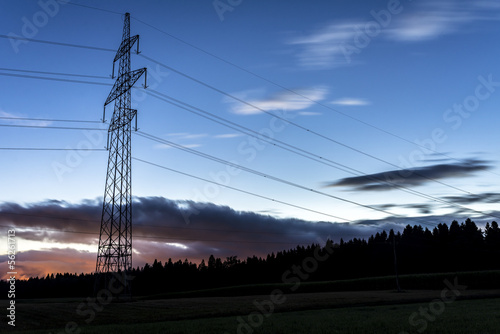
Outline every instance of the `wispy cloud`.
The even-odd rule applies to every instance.
[[[353,21],[351,22],[331,23],[307,35],[290,40],[287,44],[297,47],[297,57],[300,66],[308,68],[326,68],[341,65],[346,65],[347,63],[345,56],[345,45],[352,43],[358,27],[364,23],[360,21]]]
[[[449,196],[445,197],[445,200],[458,204],[465,204],[486,203],[490,204],[492,203],[496,203],[500,202],[500,193],[491,193],[487,192],[489,193],[473,194],[461,196]]]
[[[298,115],[305,116],[319,116],[323,114],[318,112],[300,111],[302,112],[298,112]]]
[[[233,101],[232,112],[242,115],[252,115],[262,113],[262,110],[269,111],[280,110],[297,111],[307,109],[317,101],[321,101],[324,100],[329,91],[323,87],[314,87],[312,88],[297,89],[294,93],[287,91],[279,92],[267,97],[263,98],[247,100],[248,104]]]
[[[335,182],[327,184],[328,186],[335,187],[349,187],[355,191],[370,191],[393,190],[398,186],[411,187],[420,186],[437,180],[453,178],[459,178],[471,176],[478,172],[487,170],[491,168],[490,162],[474,159],[470,159],[461,163],[451,164],[440,164],[404,170],[395,170],[361,176],[345,178]]]
[[[340,22],[331,22],[309,32],[290,39],[284,43],[293,48],[299,65],[303,68],[310,69],[319,69],[330,68],[352,64],[351,60],[352,53],[359,53],[359,39],[371,41],[375,38],[399,41],[416,42],[434,39],[449,34],[464,31],[470,27],[470,23],[492,20],[500,20],[500,5],[498,1],[488,0],[479,1],[461,0],[423,0],[404,6],[402,12],[391,17],[391,21],[385,27],[379,26],[380,32],[375,36],[368,36],[365,32],[365,25],[370,22],[377,24],[377,20],[373,16],[366,20],[352,19],[347,19]]]
[[[215,135],[214,138],[221,139],[228,139],[235,138],[243,136],[243,134],[231,133],[227,133],[229,134],[223,134]]]
[[[169,137],[169,140],[173,140],[177,144],[187,148],[195,148],[203,146],[202,144],[195,142],[196,143],[191,142],[197,140],[204,138],[210,137],[210,135],[203,133],[197,133],[180,132],[176,133],[167,133],[165,136]],[[173,146],[166,144],[157,144],[153,146],[156,149],[168,149],[173,148]]]
[[[478,0],[473,2],[473,5],[480,9],[492,10],[493,9],[500,9],[500,2],[496,0]]]
[[[421,203],[397,204],[384,204],[372,205],[375,207],[385,210],[389,210],[397,208],[415,209],[422,214],[431,214],[439,207],[446,207],[450,209],[454,209],[454,213],[457,214],[469,216],[478,215],[471,207],[470,210],[467,206],[478,204],[494,204],[500,202],[500,193],[486,192],[485,193],[471,194],[466,195],[446,196],[441,198],[448,203],[433,202]],[[485,215],[489,214],[483,210],[482,211]]]
[[[0,121],[2,121],[8,124],[18,125],[37,126],[48,126],[52,124],[52,122],[48,121],[25,120],[19,119],[14,119],[17,118],[27,118],[26,116],[18,115],[0,110]],[[36,117],[29,117],[32,118],[38,118]]]
[[[203,133],[196,134],[196,133],[181,132],[177,133],[169,133],[165,135],[171,140],[175,141],[175,143],[184,147],[189,148],[197,148],[206,145],[199,142],[200,139],[208,139],[206,140],[215,139],[227,139],[236,138],[244,135],[240,133],[230,133],[214,135]],[[160,144],[162,143],[152,146],[156,149],[169,149],[174,147],[167,144]]]
[[[170,149],[174,147],[167,144],[156,144],[154,147],[154,148],[159,149]],[[188,148],[195,148],[200,147],[203,145],[199,144],[182,144],[183,147]]]
[[[182,133],[170,133],[166,136],[173,137],[178,140],[187,140],[198,139],[203,138],[208,136],[209,135],[205,133],[197,134],[193,134],[184,132]]]
[[[331,103],[335,105],[348,106],[365,106],[371,104],[368,100],[360,98],[353,98],[345,97],[347,98],[342,98],[332,101]]]
[[[375,207],[384,210],[390,210],[396,208],[401,209],[399,208],[413,209],[417,210],[420,214],[431,214],[435,208],[435,205],[431,203],[418,203],[414,204],[386,204],[372,205]]]
[[[488,0],[482,1],[456,0],[428,0],[416,4],[416,9],[412,11],[405,11],[395,22],[395,26],[389,29],[389,37],[396,40],[414,42],[434,39],[449,34],[464,31],[469,27],[468,24],[481,21],[500,20],[500,5],[498,1],[492,1]]]
[[[395,27],[389,30],[390,37],[397,40],[406,41],[418,41],[436,38],[445,34],[448,34],[458,30],[461,24],[474,20],[474,14],[468,11],[464,11],[461,7],[459,1],[428,1],[421,3],[418,10],[403,16],[400,20],[397,20]]]

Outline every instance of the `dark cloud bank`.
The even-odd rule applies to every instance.
[[[143,266],[146,262],[151,263],[156,259],[164,261],[170,258],[174,260],[187,258],[194,262],[206,260],[210,254],[223,258],[234,255],[243,258],[254,255],[264,256],[271,252],[293,248],[300,244],[323,243],[329,238],[337,242],[342,238],[346,240],[354,238],[367,238],[383,229],[387,231],[391,229],[400,230],[407,224],[428,223],[449,223],[454,219],[460,220],[460,217],[426,217],[421,220],[396,218],[382,220],[360,221],[354,224],[323,222],[313,222],[289,218],[278,218],[257,213],[236,211],[226,206],[188,201],[174,201],[160,197],[140,197],[134,199],[133,210],[133,241],[134,251],[133,260],[134,266]],[[88,200],[77,205],[59,201],[46,201],[23,206],[13,203],[0,203],[0,224],[3,230],[7,230],[7,226],[15,227],[19,245],[19,268],[29,275],[42,275],[50,270],[61,272],[89,272],[95,270],[95,263],[102,205],[100,200]],[[48,249],[23,251],[23,240],[43,241]],[[90,245],[95,251],[81,251],[64,246],[68,243],[73,243]],[[5,256],[0,256],[0,263],[7,260]]]

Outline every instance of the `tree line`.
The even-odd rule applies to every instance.
[[[134,268],[129,273],[132,277],[132,295],[149,295],[173,292],[198,290],[240,285],[249,285],[265,283],[282,283],[284,274],[292,268],[299,266],[306,259],[313,259],[322,253],[322,258],[312,270],[308,270],[307,281],[326,281],[395,275],[395,258],[399,274],[407,274],[493,270],[500,269],[500,228],[495,221],[486,224],[484,230],[479,229],[472,220],[468,219],[460,224],[455,220],[449,225],[441,223],[431,230],[420,225],[407,225],[402,232],[386,231],[379,232],[365,240],[356,238],[346,241],[342,239],[337,243],[327,239],[325,246],[315,243],[269,254],[265,257],[252,256],[242,260],[235,255],[222,259],[211,255],[207,260],[197,264],[186,259],[175,262],[170,258],[163,263],[155,259],[152,264]],[[16,298],[69,297],[85,297],[93,294],[95,274],[62,274],[58,273],[16,282]],[[7,291],[7,282],[1,281],[1,290]]]

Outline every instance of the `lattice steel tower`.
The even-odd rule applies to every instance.
[[[104,105],[103,123],[105,119],[105,106],[114,101],[114,110],[109,126],[107,147],[109,154],[102,212],[99,244],[96,267],[96,274],[123,272],[132,268],[132,218],[131,169],[131,124],[138,111],[131,109],[131,88],[143,73],[146,73],[146,68],[130,71],[131,65],[130,56],[133,45],[137,42],[137,53],[139,53],[139,35],[130,37],[130,14],[126,12],[125,16],[122,41],[113,62],[113,79],[114,75],[115,62],[119,60],[119,66],[118,77]]]

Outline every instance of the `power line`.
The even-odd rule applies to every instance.
[[[39,71],[29,70],[18,69],[6,68],[0,68],[0,70],[5,71],[21,72],[30,73],[44,74],[53,75],[69,76],[80,77],[92,78],[105,79],[112,79],[109,77],[92,75],[72,74],[68,73],[52,72]]]
[[[239,168],[257,175],[294,186],[320,194],[326,195],[330,197],[368,208],[395,216],[399,216],[385,210],[344,199],[340,197],[321,192],[284,180],[244,167],[235,164],[231,164],[230,162],[204,154],[200,152],[151,135],[143,132],[139,132],[138,135],[154,141],[160,142],[197,155],[206,158],[237,168]],[[16,150],[39,151],[68,151],[72,150],[91,151],[108,151],[105,149],[82,149],[60,148],[0,148],[0,150]],[[79,128],[61,127],[29,126],[5,125],[0,125],[1,126],[46,128],[84,130],[106,130],[104,129]],[[455,203],[447,202],[444,200],[440,200],[442,203],[447,204],[485,215],[488,215],[486,213],[468,208]],[[347,219],[336,216],[329,215],[329,216],[347,221]],[[489,215],[489,216],[500,219],[499,217]],[[425,196],[432,197],[432,196],[421,193]],[[280,202],[273,199],[272,200],[276,202]],[[313,211],[316,213],[321,213],[317,211]],[[205,181],[209,181],[204,179],[203,179]]]
[[[0,124],[0,126],[9,127],[14,127],[37,128],[57,129],[74,130],[94,130],[105,131],[105,129],[86,128],[66,127],[43,126],[26,125],[22,125]],[[363,204],[355,202],[357,206],[358,205],[370,208],[371,209],[389,214],[393,214],[389,212],[388,211],[376,208],[372,206],[366,206]],[[317,191],[310,189],[305,188],[307,187],[302,187],[302,188],[310,191],[317,192],[319,191]],[[428,200],[430,196],[431,195],[426,195],[422,193],[422,195],[427,197]],[[328,196],[333,196],[322,192],[319,192]],[[334,198],[341,199],[340,197],[334,196],[334,197]],[[161,93],[154,91],[158,94],[162,94]],[[33,150],[37,150],[38,149],[31,149]],[[44,149],[40,149],[38,150],[43,150]],[[59,149],[55,149],[53,150],[57,150]],[[449,203],[447,204],[451,204],[453,203]],[[48,150],[50,149],[45,149]],[[439,200],[442,201],[444,200]],[[453,204],[456,205],[458,204]]]
[[[272,201],[277,203],[282,204],[315,213],[343,220],[347,222],[353,222],[349,220],[341,217],[335,216],[322,212],[310,209],[278,200],[230,186],[218,183],[214,181],[195,176],[187,173],[176,170],[160,165],[147,161],[137,158],[133,157],[133,159],[159,168],[173,172],[210,183],[214,184],[230,189],[254,196]],[[80,219],[67,217],[45,216],[27,214],[4,212],[0,212],[0,214],[17,215],[34,217],[43,218],[70,220],[87,222],[93,222],[93,220]],[[151,225],[139,225],[137,226],[154,227],[161,227],[163,226]],[[435,225],[419,222],[419,224],[429,225],[427,226],[435,227]],[[374,229],[385,230],[382,228],[377,226],[373,226]],[[202,229],[205,230],[214,230],[212,229]],[[195,239],[199,241],[205,241],[203,240]],[[487,214],[480,212],[484,215],[488,215]],[[61,231],[57,230],[57,232],[65,232]],[[242,231],[243,233],[248,231]],[[172,239],[178,239],[177,237]]]
[[[348,203],[380,212],[396,217],[404,217],[404,216],[392,213],[392,212],[369,205],[364,204],[320,191],[312,189],[294,182],[277,177],[246,167],[213,156],[166,140],[146,133],[139,130],[136,134],[140,136],[157,142],[162,143],[187,152],[222,164],[248,172],[253,174],[298,188]],[[479,214],[486,215],[484,212],[479,211],[465,207],[459,204],[446,202],[445,204],[447,204],[471,211]],[[500,219],[500,217],[489,215],[488,216]]]
[[[68,2],[67,5],[70,5],[82,7],[96,10],[111,13],[113,14],[124,15],[124,13],[122,13],[110,10],[99,8],[91,6],[80,4],[72,2]]]
[[[214,184],[230,189],[238,191],[247,194],[266,199],[275,202],[317,213],[324,215],[331,216],[331,215],[312,210],[291,204],[282,201],[274,200],[274,199],[256,194],[243,190],[229,186],[210,180],[196,176],[183,172],[161,165],[151,162],[143,160],[138,158],[132,157],[132,159],[166,170],[195,179]],[[430,227],[436,227],[436,225],[419,221],[414,218],[410,218],[403,216],[400,217],[406,218],[410,221],[414,221],[420,224],[426,225]],[[500,218],[493,215],[481,212],[475,211],[485,216],[489,216],[495,218]],[[352,223],[354,221],[339,217],[332,216],[336,218],[344,220],[348,223]],[[377,226],[371,226],[372,228],[382,230],[386,230],[382,228]],[[390,214],[396,216],[400,216],[400,215]],[[375,208],[376,211],[381,211],[379,210]],[[425,217],[420,219],[426,219]]]
[[[171,146],[184,151],[197,155],[201,157],[227,165],[253,174],[259,176],[298,188],[304,190],[335,199],[351,204],[377,211],[394,216],[401,216],[391,212],[368,205],[363,204],[350,200],[323,192],[280,178],[246,167],[213,156],[163,139],[154,136],[141,131],[137,131],[136,135]]]
[[[343,116],[370,127],[401,140],[424,149],[441,155],[460,162],[467,162],[462,160],[451,157],[441,152],[433,150],[386,130],[348,114],[338,110],[319,101],[312,99],[307,96],[280,84],[245,68],[215,54],[190,43],[185,40],[152,25],[136,17],[132,16],[131,18],[159,32],[184,44],[194,49],[218,60],[237,69],[269,83],[273,85],[321,106],[342,115]],[[72,3],[69,4],[79,6],[101,11],[122,15],[122,13],[91,6]]]
[[[45,80],[54,81],[66,82],[77,83],[89,84],[105,86],[111,86],[114,85],[110,83],[94,82],[79,80],[68,79],[60,78],[44,77],[38,76],[26,75],[10,73],[0,73],[1,76],[6,76],[17,77],[33,79]]]
[[[144,55],[143,53],[138,55],[152,62],[191,80],[201,85],[244,104],[269,115],[270,116],[280,120],[298,128],[304,131],[348,149],[383,163],[387,164],[396,168],[400,169],[400,166],[361,150],[347,144],[345,144],[328,136],[322,134],[314,130],[308,128],[297,123],[268,111],[257,106],[211,85],[205,82],[195,78],[185,73]],[[430,178],[417,172],[413,171],[416,175],[445,186],[467,194],[471,194],[470,192],[448,184],[435,179]]]
[[[19,125],[0,125],[0,126],[11,127],[21,127],[36,128],[40,128],[61,129],[91,129],[89,128],[83,128],[65,127],[61,127],[43,126],[39,126]],[[25,151],[26,150],[58,150],[60,149],[56,149],[30,148],[24,148]],[[23,148],[5,148],[3,149],[10,150],[16,150],[14,149],[22,150]],[[338,219],[346,220],[346,219],[334,216],[331,216]],[[106,130],[104,129],[93,129],[96,130]],[[149,135],[144,133],[144,135]],[[384,211],[382,210],[377,210],[380,211]],[[309,190],[313,191],[312,189]],[[101,150],[103,149],[98,149]],[[272,200],[275,201],[277,200]]]
[[[75,127],[57,126],[53,126],[33,125],[27,125],[7,124],[0,124],[0,127],[4,127],[25,128],[31,128],[50,129],[71,130],[82,130],[103,131],[107,131],[107,129],[96,128],[80,127]]]
[[[0,119],[14,120],[19,121],[39,121],[60,122],[66,122],[71,123],[69,122],[82,123],[103,123],[102,121],[86,120],[75,120],[59,119],[39,118],[18,117],[14,117],[0,116]]]
[[[222,184],[215,181],[203,178],[187,173],[183,172],[164,166],[138,158],[132,157],[132,159],[147,164],[182,175],[199,180],[217,185],[226,188],[233,190],[250,195],[256,197],[268,200],[274,202],[292,207],[311,212],[330,217],[343,220],[347,222],[352,222],[351,220],[315,210],[310,209],[297,205],[292,204],[272,198],[234,187]]]
[[[349,167],[317,155],[311,153],[307,151],[281,141],[259,133],[251,129],[199,108],[193,106],[185,102],[176,99],[172,97],[154,90],[150,89],[144,91],[145,93],[160,100],[199,116],[244,134],[255,138],[274,146],[323,164],[333,167],[348,173],[351,173],[341,167],[344,167],[350,169]]]
[[[63,79],[53,78],[41,77],[37,77],[17,75],[11,75],[14,76],[18,76],[32,78],[49,80],[66,81],[81,83],[92,84],[98,84],[102,85],[102,83],[89,82],[85,81],[79,81]],[[49,72],[36,71],[32,71],[18,70],[21,71],[39,73],[49,74],[62,75],[68,75],[90,77],[86,75],[72,74],[59,73]],[[154,93],[158,94],[183,104],[199,110],[199,109],[161,93],[153,90]],[[207,113],[214,117],[216,117],[237,126],[242,127],[235,123],[209,113],[205,111],[202,112]],[[336,162],[329,160],[329,161],[337,165],[353,170],[352,168],[346,166]],[[337,166],[331,166],[344,171],[349,172]],[[5,119],[16,119],[14,118],[0,117],[0,118]],[[245,128],[248,131],[255,133],[255,131]],[[408,189],[412,193],[418,193],[418,192]],[[401,186],[396,185],[397,188],[406,188]],[[177,105],[177,106],[192,112],[192,111]],[[322,157],[318,157],[322,160],[328,160]],[[164,100],[165,102],[173,104],[171,103],[173,102]],[[262,140],[262,136],[260,134],[258,138]],[[295,147],[293,149],[304,151]],[[290,146],[292,146],[282,142],[280,143]],[[294,153],[301,155],[303,155],[295,151]],[[319,162],[324,163],[323,161],[319,161],[315,159],[314,160]],[[420,193],[421,195],[428,196],[422,193]],[[149,94],[155,97],[160,98],[151,94]],[[362,172],[356,171],[360,174]],[[64,121],[63,119],[58,121]],[[82,122],[86,122],[88,121],[80,121]],[[307,158],[311,159],[313,158],[309,157]],[[250,136],[251,134],[246,133]],[[12,68],[8,70],[13,70]],[[89,121],[90,123],[94,121]],[[381,181],[388,182],[383,180]],[[465,192],[467,191],[461,190]],[[470,194],[470,192],[466,192],[468,193]],[[367,176],[366,174],[363,175]],[[435,198],[432,199],[436,200]],[[8,75],[10,74],[5,74]],[[22,118],[17,118],[20,119]],[[272,144],[275,145],[277,144]],[[377,180],[380,181],[382,180]]]
[[[316,100],[312,99],[307,96],[280,84],[263,76],[258,74],[217,55],[199,47],[165,31],[154,26],[135,17],[131,18],[182,43],[194,49],[218,60],[237,69],[282,89],[288,92],[296,95],[318,105],[337,113],[352,120],[398,139],[406,142],[430,152],[438,154],[455,161],[471,165],[465,160],[457,159],[442,152],[426,147],[380,127],[362,120]],[[493,174],[500,175],[500,174],[489,171]],[[99,11],[101,9],[93,7]]]
[[[436,197],[414,190],[380,178],[374,177],[346,165],[331,160],[295,146],[259,133],[246,127],[209,112],[196,107],[174,98],[151,89],[143,91],[146,93],[165,102],[212,121],[244,134],[268,143],[272,145],[306,158],[329,166],[353,175],[363,176],[372,180],[389,184],[402,191],[404,191],[423,198],[442,202],[448,204],[453,204]],[[161,95],[156,96],[155,94]]]
[[[242,169],[246,171],[254,174],[286,183],[290,185],[298,186],[303,189],[326,195],[333,198],[343,200],[343,199],[339,197],[320,192],[295,184],[291,182],[279,179],[266,174],[233,164],[221,159],[216,158],[202,153],[162,139],[139,131],[138,135],[159,142],[184,150],[209,159],[214,160],[220,163],[229,164],[233,167]],[[0,148],[0,150],[20,150],[43,151],[64,151],[75,150],[70,148]],[[356,202],[353,202],[349,200],[345,200],[351,203],[395,216],[399,216],[390,212]],[[323,213],[315,210],[311,210],[303,207],[292,205],[297,208],[303,209],[335,218],[350,221],[344,218]],[[489,214],[468,208],[462,206],[454,203],[445,203],[446,204],[453,205],[467,210],[485,215]],[[77,149],[77,150],[92,151],[106,151],[106,149]],[[257,196],[259,197],[269,199],[277,203],[286,204],[284,202],[262,196]],[[237,191],[238,189],[231,187],[227,187]],[[488,215],[492,217],[500,219],[500,217]],[[207,182],[211,182],[211,181],[204,179],[200,179]],[[71,128],[74,129],[88,129],[86,128]],[[224,185],[217,183],[217,185],[224,186]],[[250,195],[250,192],[244,192]],[[155,164],[156,166],[160,166]]]
[[[310,209],[271,198],[246,191],[209,180],[178,171],[137,158],[132,158],[142,162],[187,176],[234,190],[272,201],[278,203],[290,206],[311,212],[350,222],[350,220],[315,210]],[[347,200],[343,199],[339,197],[316,191],[278,178],[273,177],[269,175],[255,171],[251,169],[232,164],[233,167],[239,168],[252,173],[279,181],[290,185],[294,185],[306,190],[325,195],[361,206],[373,209],[374,210],[384,212],[396,216],[396,215],[386,211]],[[162,140],[154,136],[139,131],[138,135],[153,140],[165,143],[172,146],[183,149],[183,147],[174,143]],[[189,151],[198,152],[198,155],[206,157],[211,157],[200,152],[186,148],[185,149]],[[212,158],[221,163],[231,164],[229,162],[213,157]],[[31,149],[34,150],[51,150],[49,149]],[[96,149],[94,150],[105,151],[105,149]],[[66,150],[65,148],[60,150]]]
[[[258,136],[255,136],[255,131],[241,126],[236,123],[227,120],[180,101],[159,92],[153,90],[153,92],[157,94],[203,112],[217,118],[246,130],[246,134],[254,137],[263,140],[262,135],[257,133]],[[272,145],[277,146],[318,162],[325,164],[324,160],[325,160],[337,165],[337,166],[326,164],[330,166],[352,174],[352,172],[347,171],[343,168],[351,169],[368,177],[370,176],[350,167],[344,165],[325,158],[320,156],[314,155],[321,160],[305,156],[305,155],[295,151],[295,152],[282,146],[271,143]],[[420,192],[381,179],[373,178],[378,182],[382,181],[393,185],[401,190],[411,193],[415,195],[450,205],[457,206],[458,204],[448,202]],[[21,127],[46,128],[53,129],[82,129],[80,128],[59,127],[41,126],[10,125],[0,125],[0,126]],[[428,179],[460,190],[468,194],[472,194],[470,192],[451,186],[439,181],[425,177]],[[282,144],[309,154],[311,153],[291,145],[278,141]],[[45,79],[67,81],[64,79],[48,78],[40,77],[35,77],[38,79]],[[160,99],[161,98],[146,91],[149,95]],[[179,105],[175,104],[175,105],[191,112],[194,112]],[[227,126],[227,125],[212,119],[211,120],[223,125]],[[166,102],[172,104],[172,102],[167,100],[162,99]],[[71,80],[71,82],[76,82],[81,83],[81,81],[75,81]],[[232,127],[230,127],[240,132],[242,131]],[[84,83],[93,84],[92,82],[82,82]],[[423,176],[416,172],[414,173],[417,175]],[[98,130],[106,130],[104,129],[95,129]]]
[[[59,81],[65,81],[83,83],[96,84],[100,84],[102,83],[98,83],[84,82],[71,80],[57,79]],[[78,47],[77,45],[68,44],[62,43],[48,43],[50,44],[54,44],[67,46]],[[49,78],[34,77],[30,77],[33,78],[49,80],[53,80]],[[103,10],[98,8],[89,6],[81,5],[83,7],[87,7],[100,10]],[[53,128],[64,129],[64,127],[42,127],[45,128]],[[104,10],[105,11],[117,14],[122,14],[120,13]],[[289,91],[301,96],[303,95],[297,93],[290,90]],[[47,72],[37,72],[39,73],[46,74],[51,74]],[[271,113],[268,113],[274,117],[277,117]],[[310,100],[313,102],[318,103],[317,101]],[[309,132],[311,131],[305,128],[303,128]],[[112,50],[107,50],[103,49],[103,50],[108,51],[114,51]],[[102,49],[100,48],[91,48],[94,49]],[[27,127],[35,127],[33,126],[24,126]],[[95,129],[98,130],[105,130],[103,129]],[[415,143],[408,141],[409,142],[413,144],[415,144]],[[63,74],[56,74],[59,75],[65,75]],[[29,71],[24,71],[27,72],[31,72]],[[5,75],[9,75],[7,74],[2,74]],[[74,5],[78,5],[80,4],[76,4]],[[333,108],[329,108],[332,109],[333,111]],[[72,74],[67,74],[70,75]],[[28,77],[30,76],[25,76]],[[68,129],[70,128],[65,128]]]
[[[137,18],[131,17],[134,19],[179,41],[213,57],[214,57],[232,66],[257,77],[279,87],[308,100],[352,119],[366,125],[416,146],[426,150],[443,156],[455,161],[471,165],[470,163],[465,160],[458,159],[441,152],[431,149],[395,134],[369,123],[356,118],[355,117],[324,104],[319,101],[311,99],[305,95],[285,87],[233,63],[211,53],[195,46],[181,39],[159,29]],[[70,47],[82,48],[101,51],[115,52],[115,50],[105,48],[82,45],[49,41],[11,36],[0,34],[0,38],[15,39],[24,40],[39,43],[49,44]],[[122,15],[121,13],[111,11],[95,7],[78,4],[69,3],[69,4]],[[169,68],[173,71],[183,76],[182,72]],[[491,171],[486,171],[495,175],[500,175]],[[399,166],[392,164],[395,168],[400,168]],[[240,100],[241,103],[249,104]],[[271,113],[269,113],[275,117],[278,117]],[[193,80],[195,78],[187,77]],[[86,84],[91,82],[82,82]],[[235,98],[233,95],[229,97]],[[257,107],[248,104],[255,108]],[[468,193],[470,192],[462,191]]]
[[[260,108],[246,101],[236,97],[204,82],[175,69],[151,58],[141,54],[139,55],[178,74],[229,97],[263,112],[284,121],[305,131],[326,139],[339,145],[379,161],[390,165],[399,169],[400,167],[387,161],[376,157],[363,151],[342,143],[298,124]],[[114,51],[116,50],[82,45],[75,44],[63,43],[49,41],[16,37],[18,39],[41,43],[72,47],[83,48],[95,50],[116,52]],[[470,192],[434,179],[426,177],[423,175],[416,173],[417,175],[451,188],[467,194],[471,194]],[[31,77],[35,79],[40,79],[62,81],[90,84],[107,85],[103,83],[95,83],[83,81],[76,81],[51,78]],[[445,156],[453,160],[471,165],[471,164],[466,161],[454,158],[438,151],[430,150],[435,153]],[[428,148],[408,140],[401,137],[400,138],[412,144],[428,150]],[[11,36],[3,35],[0,34],[0,38],[12,38]],[[488,172],[496,175],[500,175],[489,170]],[[391,133],[384,130],[380,130],[389,134]],[[319,103],[311,99],[308,99],[315,103]],[[93,7],[81,5],[84,7],[94,8]],[[325,106],[333,110],[338,111],[333,108]],[[4,74],[0,73],[0,75],[10,75],[8,74]],[[19,76],[21,75],[11,75],[9,76]],[[344,113],[342,113],[350,117],[353,117]],[[301,97],[303,94],[299,94]],[[399,136],[392,134],[397,137]]]
[[[314,154],[310,152],[269,137],[260,134],[250,129],[228,120],[193,106],[169,96],[158,92],[154,90],[150,90],[146,92],[152,96],[178,107],[215,122],[245,134],[266,142],[272,145],[315,161],[343,171],[351,174],[363,176],[374,181],[381,182],[391,185],[400,190],[423,198],[462,209],[484,214],[483,212],[477,211],[463,206],[457,203],[450,202],[440,198],[402,186],[390,181],[368,175],[351,167],[344,165]],[[166,98],[165,100],[161,97],[153,95],[158,94]],[[179,103],[174,103],[166,99],[169,99]],[[316,157],[315,159],[308,155]],[[189,109],[191,108],[196,110],[196,111]],[[211,117],[216,118],[216,119],[209,118]],[[152,95],[150,91],[154,93]],[[301,152],[293,151],[297,150]],[[303,152],[307,154],[299,153]],[[333,165],[327,162],[333,163]],[[286,148],[288,147],[293,149]]]
[[[430,195],[425,194],[405,187],[394,184],[396,188],[419,196],[446,204],[454,206],[460,206],[455,203],[451,203],[441,199],[436,198]],[[320,160],[308,157],[298,152],[295,152],[278,145],[271,143],[272,145],[280,147],[284,149],[306,157],[315,161],[326,164],[321,160],[325,160],[348,169],[350,169],[369,177],[369,175],[363,173],[352,168],[330,160],[326,159],[323,157],[317,156]],[[0,126],[19,127],[45,128],[52,129],[84,129],[82,128],[58,127],[44,126],[11,125],[0,125]],[[71,80],[54,78],[38,77],[34,77],[32,78],[42,79],[74,82],[81,83],[93,84],[108,85],[108,84]],[[416,172],[414,173],[417,175],[419,175],[428,179],[456,189],[471,195],[471,193],[469,192],[447,184],[424,176]],[[154,93],[168,98],[188,106],[195,109],[202,111],[202,110],[168,96],[159,92],[153,90]],[[203,111],[204,112],[209,114],[213,117],[216,117],[237,126],[244,128],[248,131],[255,133],[255,131],[249,129],[241,126],[236,123],[227,120],[223,118],[219,117],[207,112]],[[291,145],[285,143],[281,141],[280,143],[301,151],[311,154],[310,152],[303,150]],[[347,171],[340,167],[327,164],[333,167],[352,174],[352,172]],[[374,179],[379,182],[391,183],[389,181],[378,179]],[[262,135],[258,134],[258,138],[254,134],[253,136],[261,140],[263,140]],[[174,104],[175,105],[188,111],[193,112],[181,106]],[[147,93],[152,96],[161,99],[161,98],[148,92]],[[173,104],[172,102],[167,100],[163,100],[168,103]],[[90,130],[106,130],[104,129],[89,129]],[[226,125],[216,121],[217,123],[228,126]],[[252,136],[252,133],[245,133]],[[381,160],[375,157],[374,157],[376,160]],[[51,72],[45,72],[53,74],[55,74]],[[233,128],[234,129],[241,132],[240,130]],[[474,211],[474,210],[466,208],[466,209]],[[25,77],[32,77],[30,76],[22,76]],[[12,76],[18,76],[17,74]],[[210,119],[214,121],[216,120]],[[273,115],[272,113],[269,114]]]
[[[393,166],[399,168],[398,166],[393,164],[389,162],[357,149],[322,135],[320,136],[328,139],[342,146],[346,147],[359,153],[361,153],[377,160],[384,162]],[[95,84],[111,86],[111,84],[98,83],[92,82],[73,80],[61,79],[55,78],[37,77],[17,75],[11,75],[14,76],[19,76],[31,78],[51,80],[64,81],[74,82],[78,83]],[[437,180],[433,179],[414,171],[411,171],[415,174],[427,179],[452,188],[468,194],[473,194],[468,191],[459,188]],[[428,200],[430,195],[429,195],[397,185],[394,185],[398,188],[402,189],[406,189],[410,192],[414,194],[418,193],[423,196],[427,197]],[[265,112],[291,124],[296,124],[283,118],[268,112]],[[161,95],[174,100],[181,103],[186,104],[181,101],[175,99],[153,90],[154,93]],[[329,160],[331,162],[337,165],[341,165],[342,167],[351,169],[351,168],[333,161]],[[301,126],[298,126],[305,129],[309,132],[316,133]],[[345,171],[345,170],[337,166],[331,166],[333,167]],[[432,200],[443,201],[435,198],[431,198]],[[328,160],[322,157],[318,157],[322,160]],[[159,98],[148,92],[147,93],[153,96]],[[250,131],[255,133],[255,131],[247,129]],[[291,145],[281,142],[284,144],[289,146]],[[376,180],[386,182],[388,181],[382,180]],[[237,125],[236,123],[232,122],[230,123]],[[258,138],[262,140],[262,136]],[[172,102],[166,101],[167,102],[172,104]],[[21,127],[28,127],[26,126],[18,126]],[[216,115],[210,114],[214,117]],[[356,171],[360,174],[362,172]],[[363,174],[367,177],[369,175]],[[229,121],[224,119],[227,122],[231,122]],[[4,73],[0,73],[1,76]],[[232,96],[229,93],[228,96]],[[223,119],[219,117],[218,117],[216,118]],[[7,126],[5,125],[0,125],[1,126]],[[189,107],[196,108],[191,106]],[[319,161],[317,162],[324,163]],[[300,155],[300,153],[296,153]]]
[[[106,149],[102,149],[82,148],[37,148],[17,147],[19,148],[11,147],[0,147],[0,150],[22,151],[107,151]]]
[[[88,46],[76,44],[57,42],[52,41],[48,41],[37,39],[27,38],[19,36],[11,36],[0,34],[0,38],[10,39],[21,40],[29,42],[39,43],[46,44],[62,46],[69,47],[81,48],[100,51],[114,52],[115,54],[116,50],[105,48],[100,47]]]
[[[84,81],[71,80],[65,79],[53,78],[26,76],[17,75],[4,73],[0,73],[0,75],[18,76],[37,79],[52,80],[81,83],[92,84],[105,85],[109,84]],[[399,168],[399,167],[384,160],[378,158],[365,152],[358,150],[327,137],[319,134],[321,136],[340,145],[353,149],[358,152],[369,156],[380,161],[384,162]],[[245,103],[271,115],[291,124],[295,125],[307,131],[319,135],[311,130],[279,117],[273,114],[254,106],[251,104],[242,100],[236,99],[243,103]],[[471,194],[470,192],[461,189],[447,184],[434,179],[428,178],[415,172],[416,175],[419,175],[430,180],[466,193]],[[82,47],[86,48],[97,49],[93,47],[89,47],[78,45],[67,45],[64,43],[60,43],[45,41],[39,41],[44,43],[60,45]],[[219,90],[207,84],[205,84],[198,80],[188,76],[191,79],[195,80],[195,81],[213,89],[215,89],[221,93],[229,96],[235,98],[229,94]],[[183,73],[149,58],[150,57],[146,57],[147,59],[157,63],[179,74],[183,75]],[[58,73],[44,72],[46,73],[58,75],[66,75],[63,73]],[[424,196],[431,196],[422,193],[420,193]],[[46,128],[52,128],[50,127],[43,127]],[[4,37],[1,34],[0,37]],[[76,76],[82,76],[81,74]],[[162,94],[157,92],[155,93]],[[339,164],[334,162],[332,163]]]

